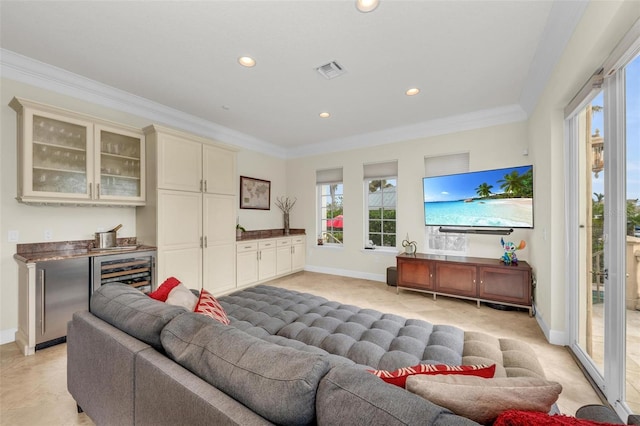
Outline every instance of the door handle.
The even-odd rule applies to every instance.
[[[45,282],[45,271],[43,268],[40,272],[41,299],[40,311],[41,321],[41,335],[44,335],[46,330],[46,325],[45,316],[46,312],[45,305],[45,291],[46,287]]]
[[[204,238],[204,247],[207,248],[208,246],[208,240],[206,235]]]
[[[592,275],[604,277],[606,279],[608,279],[608,268],[606,268],[602,271],[604,272],[593,271],[589,271]]]

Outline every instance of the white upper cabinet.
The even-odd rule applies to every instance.
[[[184,191],[201,192],[202,178],[202,143],[191,140],[183,137],[179,137],[166,132],[157,132],[158,167],[158,188]]]
[[[9,105],[18,113],[18,200],[27,203],[59,203],[125,205],[145,205],[145,156],[144,134],[140,130],[27,100],[14,98]]]
[[[193,135],[189,135],[155,125],[145,128],[146,135],[153,135],[157,138],[158,170],[158,188],[214,194],[236,195],[237,191],[236,172],[236,152],[227,148],[215,146],[209,141]]]

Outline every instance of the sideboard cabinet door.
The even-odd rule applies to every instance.
[[[428,261],[412,259],[402,259],[398,258],[397,262],[398,274],[398,285],[419,289],[428,290],[433,290],[434,286],[433,287],[434,264]]]

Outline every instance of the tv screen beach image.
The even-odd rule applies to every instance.
[[[423,178],[425,226],[496,227],[533,228],[533,166],[524,166]]]

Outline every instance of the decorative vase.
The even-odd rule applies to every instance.
[[[285,213],[283,214],[284,230],[284,235],[288,235],[290,234],[289,217],[289,213]]]

